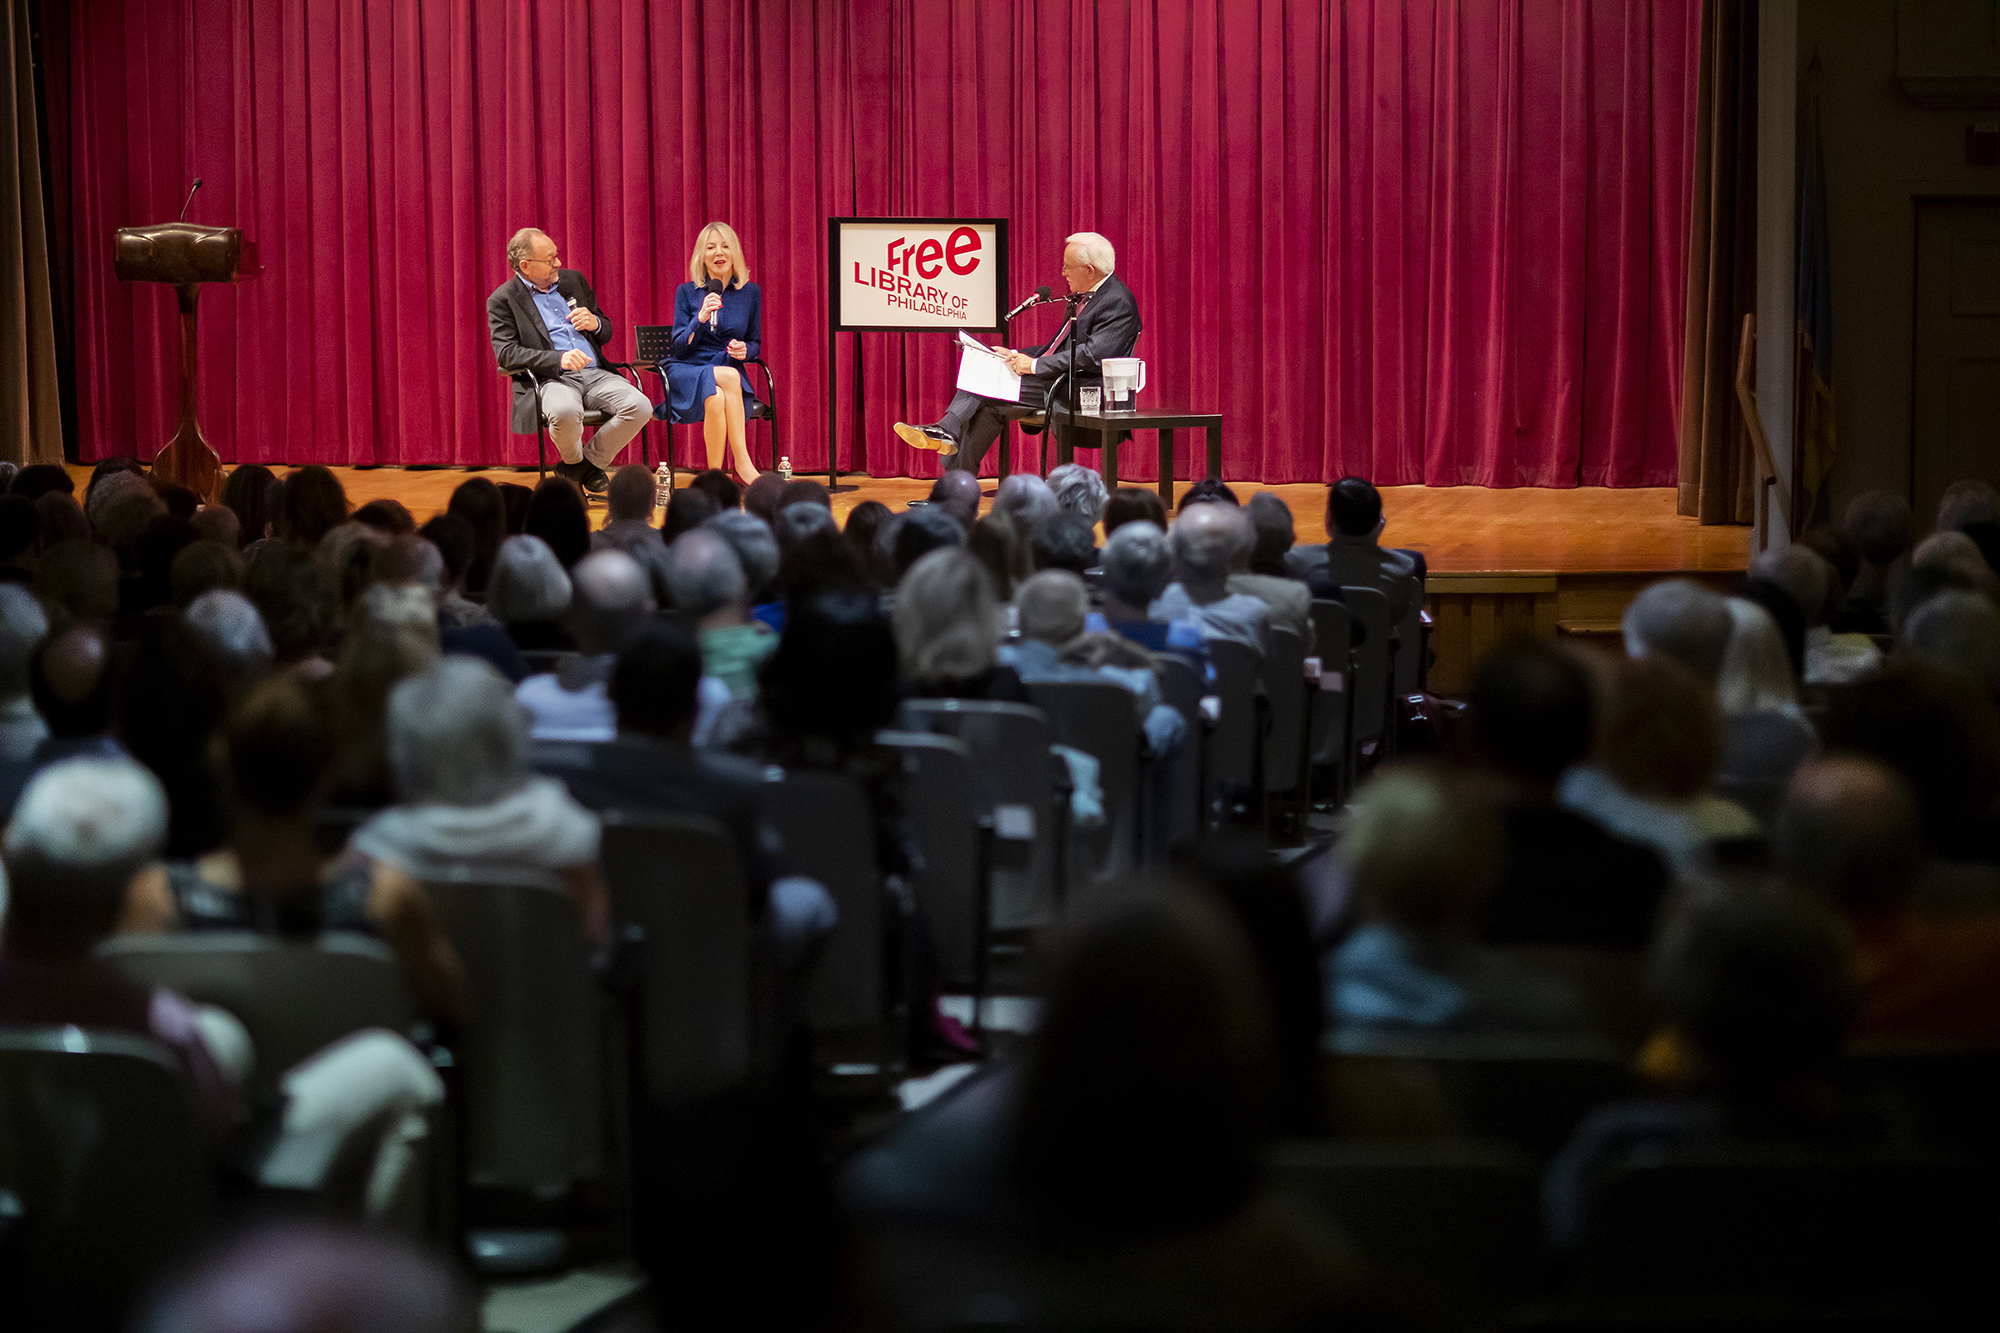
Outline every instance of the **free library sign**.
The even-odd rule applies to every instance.
[[[835,331],[913,331],[937,329],[998,330],[1004,306],[1001,287],[1006,275],[1006,219],[874,218],[829,218],[831,325]]]

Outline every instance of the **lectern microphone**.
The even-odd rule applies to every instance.
[[[193,181],[177,221],[184,221],[186,213],[194,195],[203,185],[203,178],[197,176]]]

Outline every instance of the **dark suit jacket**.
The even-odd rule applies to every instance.
[[[560,352],[555,349],[542,318],[519,275],[513,273],[489,296],[486,306],[491,340],[500,372],[515,377],[511,429],[518,434],[534,434],[540,429],[540,419],[535,388],[523,371],[545,381],[562,373]],[[606,347],[613,334],[613,326],[596,301],[594,291],[582,272],[561,268],[554,290],[597,316],[598,328],[582,335],[595,347],[600,368],[607,362]]]
[[[754,763],[733,756],[699,753],[643,737],[625,735],[608,742],[538,742],[534,748],[534,769],[563,781],[576,801],[594,811],[659,812],[705,816],[716,820],[734,835],[745,858],[755,912],[761,917],[771,881],[783,874],[781,839],[762,816],[763,769]]]
[[[1129,356],[1143,327],[1132,291],[1114,274],[1107,277],[1100,288],[1082,305],[1077,321],[1075,364],[1078,383],[1089,384],[1101,381],[1101,362],[1107,358]],[[1070,363],[1069,339],[1065,339],[1046,364],[1038,365],[1036,374],[1051,382],[1068,371]],[[1030,356],[1041,357],[1048,349],[1047,343],[1036,347],[1018,349]]]

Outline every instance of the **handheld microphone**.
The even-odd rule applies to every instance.
[[[704,282],[704,291],[720,295],[725,289],[725,285],[722,280],[712,277]],[[708,321],[711,334],[718,332],[719,312],[719,306],[716,311],[712,312]]]
[[[1025,299],[1004,316],[1003,322],[1009,321],[1023,312],[1027,309],[1050,300],[1052,295],[1050,285],[1044,284],[1037,288],[1031,296]]]
[[[194,195],[203,185],[203,178],[196,176],[184,202],[183,208],[177,221],[184,221],[186,213]]]

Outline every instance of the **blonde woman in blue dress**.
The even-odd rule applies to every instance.
[[[761,355],[761,290],[749,277],[739,238],[729,223],[718,221],[707,224],[697,236],[689,264],[689,280],[676,290],[671,359],[665,365],[667,400],[662,414],[672,421],[702,423],[709,469],[723,467],[725,444],[734,473],[745,486],[760,474],[748,456],[746,437],[746,403],[755,401],[743,374],[744,363]]]

